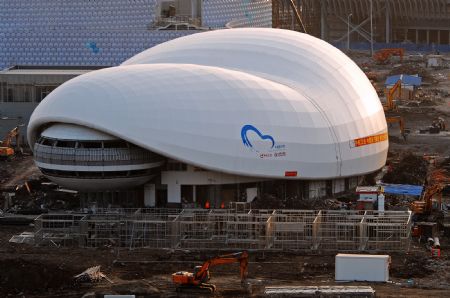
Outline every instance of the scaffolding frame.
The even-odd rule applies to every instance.
[[[412,213],[408,211],[383,211],[329,210],[277,210],[247,209],[235,206],[229,209],[156,209],[105,210],[94,214],[44,214],[35,219],[35,244],[40,245],[49,245],[53,243],[64,246],[95,247],[105,246],[132,249],[143,248],[168,249],[225,250],[238,249],[242,250],[311,251],[405,251],[409,249]]]

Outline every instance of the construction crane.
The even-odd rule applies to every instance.
[[[441,184],[434,184],[429,187],[427,187],[421,199],[422,200],[415,201],[411,203],[411,209],[415,214],[422,215],[422,214],[427,215],[431,213],[433,209],[433,196],[438,195],[439,200],[438,198],[439,206],[440,206],[442,202],[442,192],[444,188],[445,187]]]
[[[12,139],[15,138],[16,142],[15,144],[18,149],[19,145],[19,126],[17,126],[7,133],[7,134],[3,140],[0,144],[0,158],[10,158],[15,154],[14,150],[11,146]]]
[[[196,266],[193,273],[184,271],[177,272],[172,274],[172,279],[177,287],[177,291],[181,291],[187,289],[202,291],[204,290],[211,293],[215,291],[216,288],[215,285],[208,283],[210,279],[210,274],[209,269],[213,266],[228,264],[233,263],[240,263],[240,272],[241,282],[244,282],[247,276],[248,271],[248,253],[245,251],[236,253],[218,256],[208,260],[200,266]]]
[[[299,12],[296,5],[295,4],[294,0],[288,0],[289,3],[292,9],[296,19],[298,23],[302,28],[304,33],[308,33],[307,32]]]
[[[389,123],[399,123],[399,126],[402,137],[403,137],[405,141],[409,133],[409,130],[405,129],[404,120],[401,116],[387,116],[386,118],[386,122]]]
[[[376,52],[373,57],[376,62],[380,64],[384,64],[388,62],[389,58],[392,56],[398,56],[400,57],[400,61],[403,61],[403,57],[405,52],[403,48],[389,48],[387,49],[382,49]]]
[[[288,12],[290,20],[291,16],[296,20],[300,28],[300,31],[306,33],[306,29],[305,24],[304,24],[300,13],[294,0],[272,0],[272,11],[274,12],[273,17],[274,28],[280,28],[283,16],[280,15],[285,14]],[[285,5],[289,5],[290,6],[290,10],[285,6]]]

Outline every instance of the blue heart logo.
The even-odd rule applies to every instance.
[[[248,137],[248,132],[254,132],[260,139],[265,141],[267,140],[271,141],[271,150],[275,145],[275,141],[273,137],[269,135],[263,135],[257,128],[252,125],[244,125],[241,130],[241,136],[243,144],[247,147],[252,148],[256,150],[253,145],[250,141]]]

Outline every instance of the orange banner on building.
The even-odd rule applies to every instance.
[[[388,133],[383,133],[381,134],[375,135],[357,139],[354,140],[354,145],[355,147],[359,147],[376,143],[382,142],[388,140]]]

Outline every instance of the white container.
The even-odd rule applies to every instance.
[[[335,281],[362,281],[385,282],[389,281],[389,273],[390,255],[378,255],[356,254],[337,254],[335,264]]]
[[[378,211],[382,212],[385,211],[385,196],[383,194],[379,194],[378,197]]]

